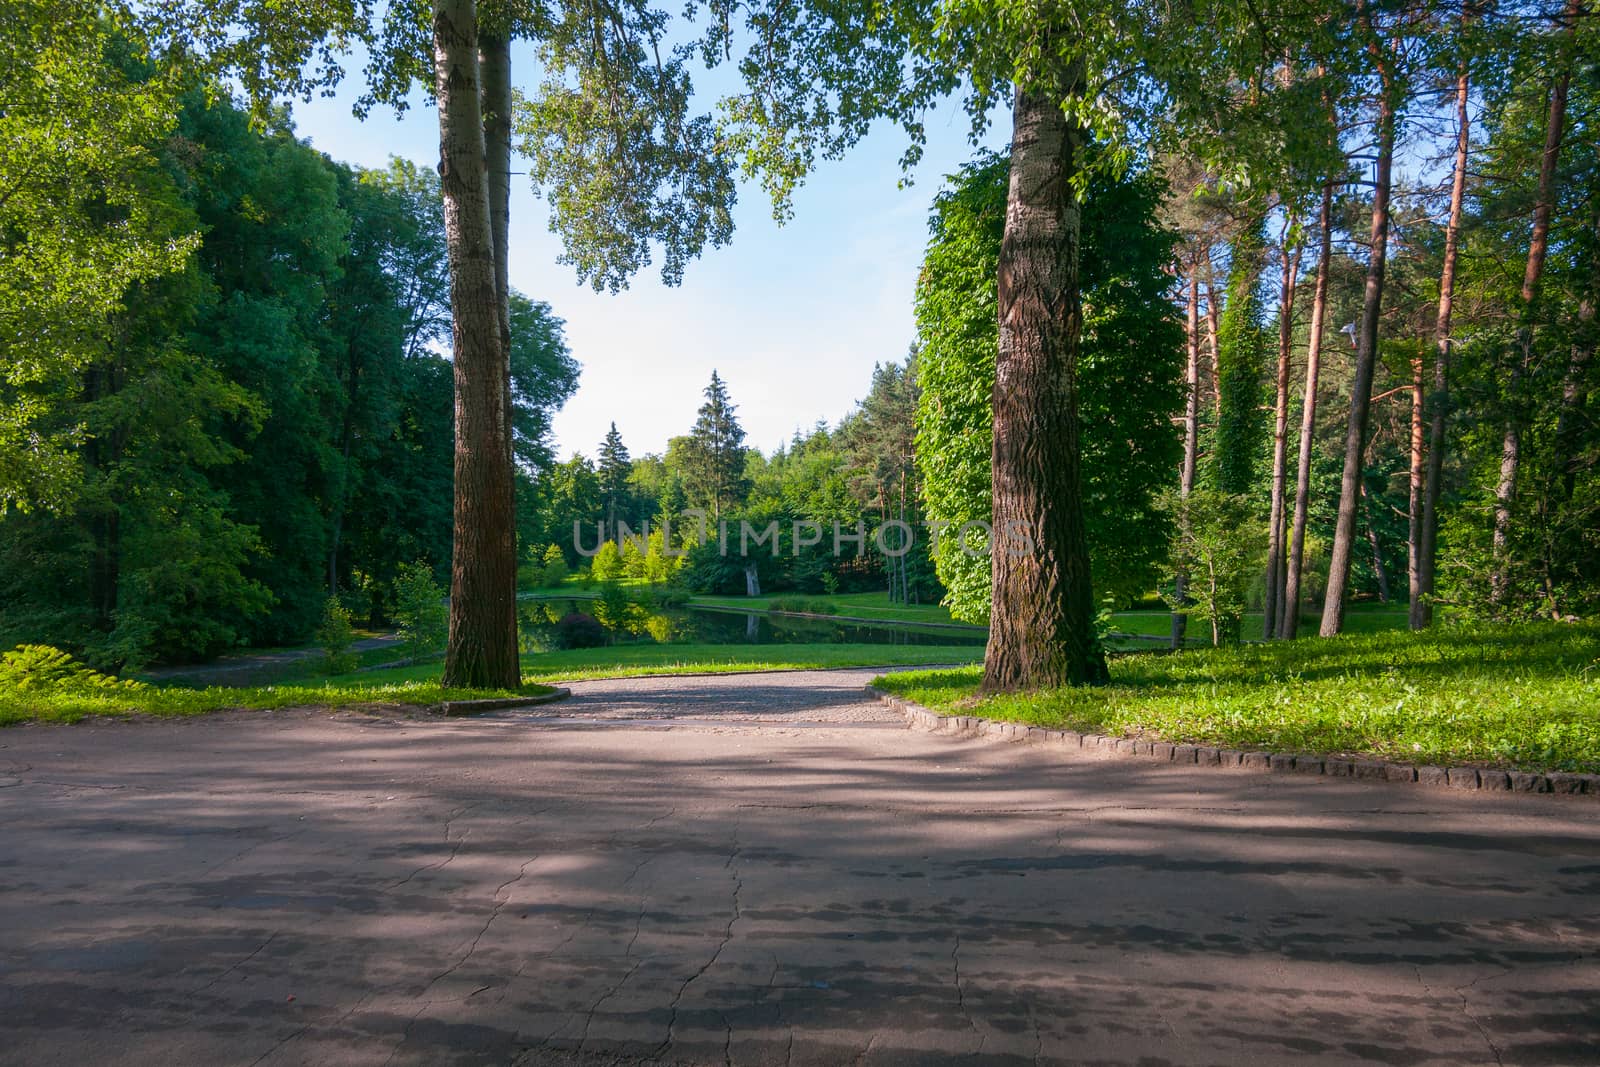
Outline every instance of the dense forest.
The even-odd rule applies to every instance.
[[[524,589],[572,573],[675,582],[694,592],[885,590],[905,602],[945,602],[957,618],[984,622],[1010,580],[980,552],[997,502],[1025,483],[1061,581],[1102,608],[1162,599],[1218,641],[1294,636],[1316,618],[1333,635],[1351,599],[1406,603],[1418,628],[1434,616],[1568,619],[1600,608],[1600,428],[1594,416],[1600,265],[1600,84],[1592,17],[1575,1],[1561,10],[1363,6],[1323,36],[1273,21],[1272,47],[1202,93],[1172,74],[1162,119],[1117,132],[1085,117],[1057,221],[1071,218],[1072,273],[1059,323],[1072,358],[1038,381],[1071,395],[1011,411],[1019,389],[996,386],[997,369],[1018,356],[1016,293],[997,283],[1012,262],[1019,157],[980,155],[934,196],[910,356],[878,353],[868,395],[838,425],[816,424],[770,455],[746,446],[730,382],[714,374],[698,414],[661,454],[631,455],[617,426],[592,454],[552,455],[548,420],[577,387],[578,368],[549,305],[509,291],[503,312],[517,564]],[[248,77],[237,101],[207,64],[158,60],[134,21],[89,7],[24,3],[4,37],[0,212],[0,643],[49,642],[113,669],[209,657],[229,647],[304,642],[334,594],[360,619],[385,624],[404,565],[463,581],[463,435],[463,315],[452,310],[451,166],[360,171],[311,150]],[[591,166],[553,210],[581,278],[614,289],[664,246],[669,281],[704,244],[726,240],[732,142],[680,142],[671,167],[709,167],[695,202],[661,201],[650,215],[618,221],[582,198],[604,186],[605,166],[569,154],[556,92],[518,115],[518,133],[544,186]],[[840,152],[866,127],[831,114],[795,135]],[[812,160],[798,149],[766,160],[780,206]],[[777,537],[748,551],[737,530],[776,523]],[[1021,93],[1018,123],[1059,117]],[[634,176],[648,188],[676,181],[670,168]],[[704,515],[713,535],[702,545],[684,510]]]
[[[115,156],[93,141],[52,182],[35,172],[27,189],[4,202],[6,335],[46,346],[69,334],[81,350],[70,367],[30,361],[27,345],[8,342],[0,455],[12,449],[0,497],[0,643],[41,642],[79,651],[95,664],[119,667],[208,657],[232,646],[302,643],[320,621],[330,591],[344,596],[360,617],[383,623],[400,566],[421,561],[443,577],[449,570],[451,538],[452,417],[448,275],[437,175],[402,161],[368,172],[337,163],[298,142],[282,115],[257,128],[226,96],[196,85],[174,96],[175,119],[132,132]],[[575,390],[578,373],[549,305],[518,296],[512,302],[514,414],[519,469],[530,483],[549,463],[549,414]],[[110,243],[136,223],[139,241],[171,253],[109,301],[102,321],[85,323],[82,305],[40,306],[46,275],[83,248],[83,235]],[[122,93],[142,93],[144,72],[103,32],[91,86]],[[8,100],[29,88],[48,93],[58,72],[8,63]],[[6,109],[8,177],[27,148],[19,113]]]

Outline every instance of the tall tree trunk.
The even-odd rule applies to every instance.
[[[1450,334],[1456,269],[1466,173],[1470,148],[1469,73],[1463,62],[1456,84],[1456,118],[1458,127],[1450,201],[1441,274],[1440,296],[1435,333],[1435,356],[1432,397],[1428,434],[1428,447],[1417,563],[1417,586],[1410,613],[1411,629],[1421,629],[1431,624],[1438,525],[1438,507],[1441,494],[1446,425],[1449,411],[1449,372],[1453,343]]]
[[[501,327],[480,95],[475,0],[436,0],[433,12],[433,36],[446,236],[450,261],[455,401],[454,514],[449,638],[444,673],[446,686],[511,689],[520,684],[515,606],[515,547],[513,489],[507,395],[508,357]]]
[[[1497,606],[1503,603],[1509,591],[1509,538],[1520,467],[1524,411],[1524,380],[1532,364],[1532,340],[1537,298],[1548,246],[1548,235],[1556,194],[1556,170],[1563,138],[1571,68],[1564,59],[1551,87],[1548,106],[1546,130],[1521,296],[1522,305],[1515,360],[1511,369],[1506,394],[1507,412],[1493,523],[1493,569],[1491,575],[1491,599]],[[1569,0],[1564,19],[1569,41],[1580,0]]]
[[[1310,471],[1314,438],[1320,371],[1320,357],[1325,326],[1332,242],[1332,212],[1333,182],[1324,184],[1322,204],[1319,216],[1320,246],[1309,328],[1307,359],[1297,466],[1295,498],[1283,601],[1279,622],[1279,637],[1293,640],[1298,631],[1305,534],[1308,517]]]
[[[1391,56],[1375,35],[1371,44],[1381,82],[1377,116],[1378,152],[1370,238],[1370,252],[1346,439],[1340,499],[1331,554],[1329,578],[1320,630],[1321,636],[1334,636],[1341,632],[1356,529],[1373,378],[1375,372],[1379,324],[1387,254],[1390,192],[1395,134],[1395,81]],[[1371,35],[1370,16],[1364,16]]]
[[[1209,365],[1213,418],[1220,418],[1220,405],[1221,397],[1219,360],[1220,348],[1220,309],[1215,286],[1208,278],[1205,297],[1208,334]]]
[[[1108,677],[1106,662],[1095,636],[1088,548],[1081,498],[1076,373],[1081,330],[1079,283],[1080,208],[1071,185],[1087,138],[1084,130],[1068,120],[1055,95],[1020,89],[1015,94],[1014,129],[1006,223],[998,265],[999,342],[993,400],[993,508],[991,628],[985,662],[984,689],[992,691],[1104,682]],[[1082,90],[1081,68],[1064,81],[1067,93]]]
[[[1269,541],[1264,609],[1263,637],[1270,640],[1278,636],[1286,603],[1284,545],[1286,498],[1287,428],[1292,340],[1292,319],[1300,251],[1298,246],[1291,248],[1288,242],[1291,221],[1286,212],[1283,235],[1280,241],[1283,263],[1280,293],[1279,326],[1270,507],[1269,512]]]
[[[1200,348],[1198,260],[1191,264],[1188,284],[1187,321],[1186,403],[1184,428],[1184,452],[1180,478],[1180,496],[1186,501],[1193,490],[1197,472],[1199,405],[1199,352]],[[1187,613],[1174,611],[1171,621],[1171,644],[1174,649],[1183,647],[1186,635]],[[1186,568],[1180,566],[1175,576],[1174,601],[1181,607],[1187,592],[1188,576]]]
[[[493,30],[479,33],[479,54],[486,174],[495,271],[495,279],[501,342],[507,353],[505,395],[507,407],[507,426],[512,425],[512,398],[509,355],[511,342],[509,295],[509,219],[512,89],[509,33],[497,26]],[[507,434],[507,449],[513,448],[512,434]]]
[[[1410,383],[1411,403],[1409,443],[1407,525],[1407,561],[1408,619],[1411,629],[1423,628],[1419,616],[1422,600],[1421,569],[1421,535],[1426,456],[1425,445],[1426,367],[1419,344],[1417,353],[1410,360],[1411,379]]]

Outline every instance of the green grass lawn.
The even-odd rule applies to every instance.
[[[692,605],[727,607],[766,611],[773,601],[800,600],[833,605],[835,615],[878,620],[914,623],[955,623],[947,609],[938,604],[909,605],[891,602],[886,592],[844,594],[803,594],[781,593],[766,597],[745,597],[695,596],[691,601]]]
[[[348,707],[358,705],[426,705],[448,700],[511,696],[507,691],[446,689],[439,684],[436,666],[431,680],[375,680],[372,675],[347,675],[324,683],[246,687],[213,686],[205,688],[151,685],[136,689],[5,690],[0,696],[0,727],[28,721],[74,722],[89,716],[126,715],[189,716],[230,709],[269,709],[296,706]],[[548,686],[524,686],[520,693],[533,696],[550,691]]]
[[[1366,755],[1421,764],[1478,763],[1532,770],[1600,771],[1600,625],[1534,624],[1490,629],[1445,628],[1422,634],[1379,632],[1312,640],[1117,658],[1111,664],[1112,684],[1099,688],[1072,688],[1022,695],[978,696],[979,668],[894,674],[880,680],[881,687],[945,713],[969,714],[1051,727],[1239,748]]]
[[[639,643],[588,649],[527,654],[522,657],[524,683],[538,683],[662,674],[723,673],[741,671],[969,663],[981,659],[983,648],[971,646],[902,646],[871,644],[667,644]],[[369,672],[360,677],[392,684],[437,682],[441,667],[436,663]],[[349,674],[335,681],[357,677]]]
[[[1369,633],[1408,629],[1407,607],[1381,604],[1352,604],[1346,608],[1345,633]],[[1128,611],[1112,613],[1112,628],[1119,633],[1166,636],[1170,634],[1171,614],[1165,611]],[[1261,612],[1247,612],[1242,623],[1242,634],[1248,641],[1261,637],[1263,617]],[[1299,633],[1303,637],[1316,635],[1321,615],[1302,615]],[[1188,636],[1191,640],[1202,639],[1209,642],[1209,625],[1199,620],[1192,620],[1188,628]]]

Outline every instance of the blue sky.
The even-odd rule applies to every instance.
[[[560,242],[548,231],[545,204],[534,197],[525,177],[514,179],[510,263],[511,285],[535,298],[548,301],[565,321],[569,346],[584,368],[578,392],[553,422],[560,452],[593,454],[613,419],[633,454],[663,450],[668,438],[688,431],[713,367],[727,380],[751,444],[768,451],[820,418],[836,422],[866,392],[874,362],[901,359],[914,337],[911,297],[927,233],[928,207],[943,178],[971,157],[967,117],[953,101],[929,117],[927,152],[910,188],[898,189],[904,137],[896,128],[880,127],[845,160],[825,164],[796,195],[793,220],[779,227],[760,188],[741,185],[732,243],[690,264],[681,287],[664,287],[654,266],[619,295],[599,294],[577,283],[571,268],[557,264]],[[437,118],[423,99],[397,122],[392,111],[380,108],[362,123],[349,110],[361,81],[357,75],[339,95],[293,106],[298,134],[335,158],[363,166],[382,166],[392,154],[432,166],[437,160]],[[532,64],[521,56],[520,84],[527,84]],[[991,130],[990,142],[1003,143],[1001,133]]]

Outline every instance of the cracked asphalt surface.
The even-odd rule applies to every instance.
[[[1333,1063],[1600,1064],[1600,808],[1581,798],[1447,793],[1385,784],[1200,770],[914,732],[860,691],[871,670],[575,683],[570,702],[466,721],[303,711],[4,730],[0,746],[0,1063],[25,1065],[556,1064]]]

